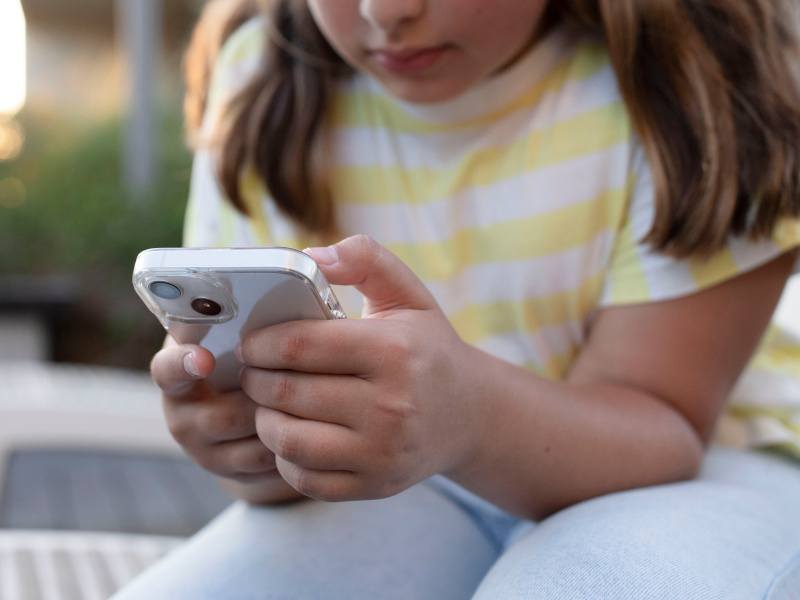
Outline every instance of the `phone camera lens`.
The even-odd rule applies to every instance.
[[[161,299],[172,300],[181,296],[181,290],[176,286],[165,281],[154,281],[148,285],[150,292]]]
[[[199,313],[206,316],[215,316],[221,313],[222,307],[216,302],[206,298],[197,298],[191,301],[191,305],[194,310]]]

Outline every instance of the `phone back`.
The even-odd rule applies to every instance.
[[[254,330],[284,322],[302,319],[325,319],[342,317],[335,297],[318,272],[309,277],[310,264],[303,262],[301,268],[278,264],[247,265],[247,260],[236,261],[236,256],[228,256],[234,267],[202,260],[199,254],[194,267],[171,264],[157,266],[138,263],[133,276],[136,291],[172,337],[180,343],[199,344],[211,351],[216,360],[216,367],[208,381],[214,388],[223,391],[238,388],[240,364],[234,355],[234,349],[241,339]],[[293,260],[312,260],[304,255],[303,259],[289,257]]]

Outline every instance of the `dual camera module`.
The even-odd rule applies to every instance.
[[[160,298],[167,300],[174,300],[178,298],[182,295],[182,290],[177,286],[171,283],[164,281],[153,281],[148,286],[151,293]],[[222,310],[220,304],[208,298],[199,297],[192,299],[190,304],[193,310],[198,313],[205,316],[215,316],[220,314]]]

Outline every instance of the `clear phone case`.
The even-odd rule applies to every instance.
[[[199,344],[211,351],[217,362],[208,383],[220,391],[238,388],[240,364],[233,353],[238,342],[253,330],[292,320],[346,318],[339,303],[313,259],[301,252],[287,248],[158,248],[143,251],[137,258],[133,275],[133,283],[135,291],[172,337],[180,343]]]

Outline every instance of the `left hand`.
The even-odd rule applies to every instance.
[[[395,494],[432,475],[462,466],[480,435],[482,420],[469,379],[471,348],[460,339],[422,282],[394,255],[367,236],[353,236],[331,247],[306,250],[316,260],[330,284],[354,285],[366,298],[362,320],[296,321],[261,329],[242,340],[241,357],[246,366],[242,373],[242,388],[257,404],[256,427],[259,438],[275,454],[278,471],[292,487],[308,496],[327,501],[383,498]]]

